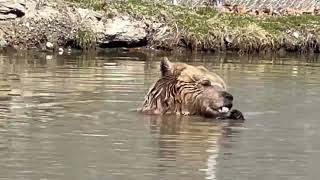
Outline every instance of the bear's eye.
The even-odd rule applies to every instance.
[[[203,81],[202,79],[200,83],[204,86],[211,86],[211,82],[209,80],[205,79]]]

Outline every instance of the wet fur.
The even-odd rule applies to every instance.
[[[161,77],[152,85],[147,94],[141,111],[147,114],[162,114],[162,115],[171,113],[188,115],[189,114],[201,114],[202,111],[207,111],[206,106],[195,100],[203,93],[204,87],[198,84],[204,79],[210,82],[211,85],[216,87],[221,90],[226,91],[226,85],[222,78],[216,74],[207,70],[207,69],[201,66],[196,67],[182,63],[172,63],[165,57],[160,63]],[[241,114],[238,113],[236,117],[241,117],[242,113],[239,111]]]

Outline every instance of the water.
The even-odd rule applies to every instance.
[[[0,54],[0,180],[29,180],[111,179],[124,180],[137,179],[141,180],[162,179],[189,180],[187,179],[248,180],[264,179],[291,180],[295,179],[314,180],[319,176],[320,156],[319,110],[320,98],[320,59],[316,56],[307,57],[295,55],[274,59],[267,57],[245,57],[209,55],[173,55],[168,58],[177,61],[184,61],[196,65],[202,65],[221,74],[225,79],[235,99],[235,107],[243,111],[247,120],[243,122],[221,122],[198,117],[183,117],[169,116],[162,118],[155,116],[147,116],[131,111],[141,105],[146,91],[159,75],[158,69],[160,53],[120,52],[101,53],[87,56],[78,54],[60,56],[41,53],[25,54]]]

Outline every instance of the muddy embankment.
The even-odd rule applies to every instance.
[[[185,50],[219,52],[232,51],[244,53],[261,52],[295,51],[300,52],[319,52],[320,42],[320,17],[315,14],[308,13],[304,14],[280,16],[281,15],[268,14],[256,16],[249,14],[223,12],[216,8],[210,7],[203,7],[191,8],[183,6],[176,6],[146,2],[135,0],[129,0],[125,2],[108,2],[104,1],[96,7],[91,7],[90,5],[73,3],[61,0],[47,0],[43,1],[31,0],[0,0],[0,49],[10,48],[17,49],[36,49],[52,51],[56,50],[61,52],[71,48],[82,49],[109,48],[120,47],[145,47],[169,50]]]

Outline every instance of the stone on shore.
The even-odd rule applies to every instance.
[[[99,43],[106,44],[110,42],[115,41],[134,43],[139,43],[139,42],[144,40],[147,36],[146,25],[144,22],[135,20],[127,16],[123,16],[121,17],[116,17],[112,19],[108,19],[104,27],[104,31],[100,33],[104,36],[100,36],[98,40]]]
[[[91,38],[99,46],[104,46],[115,43],[122,42],[129,45],[145,40],[148,34],[146,24],[142,21],[126,16],[113,16],[112,18],[108,18],[104,12],[95,11],[69,5],[63,1],[59,0],[55,1],[51,0],[47,0],[46,3],[39,4],[35,4],[35,0],[0,0],[0,18],[12,26],[0,26],[0,45],[6,42],[13,46],[21,49],[36,48],[45,48],[49,49],[53,48],[53,43],[60,47],[63,47],[77,44],[80,40],[84,40],[80,38]],[[89,32],[93,35],[89,37],[78,37],[81,36],[80,32]],[[11,37],[5,40],[4,37]]]
[[[15,18],[24,16],[26,12],[26,7],[25,0],[0,0],[0,20],[15,19]]]
[[[46,43],[46,48],[50,50],[52,50],[54,47],[53,43],[49,42]]]
[[[2,30],[0,30],[0,48],[5,48],[7,45],[7,43],[4,37],[4,34]]]

